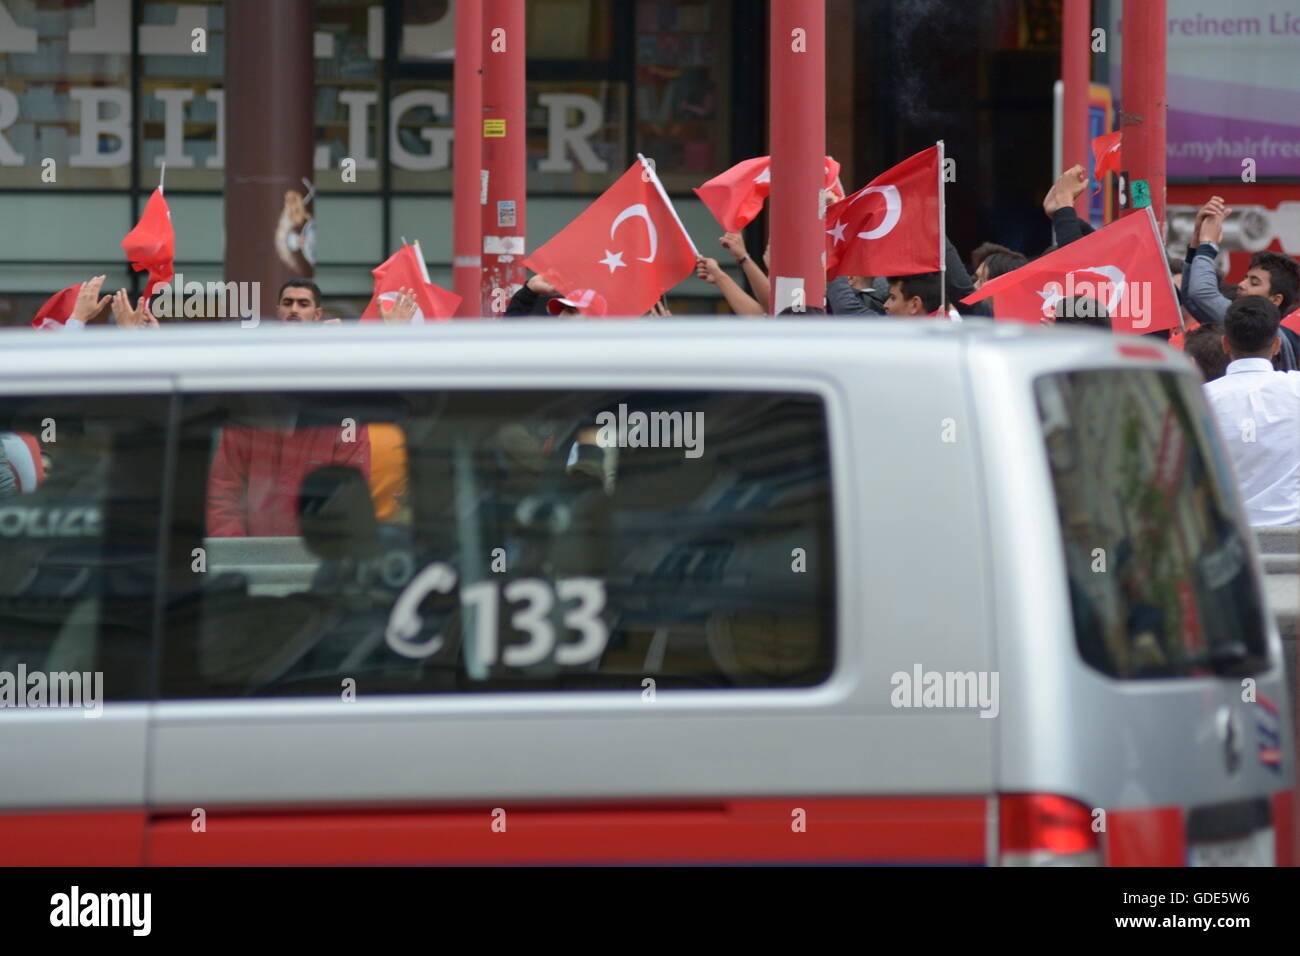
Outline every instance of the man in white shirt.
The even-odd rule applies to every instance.
[[[1251,526],[1300,525],[1300,371],[1275,371],[1270,361],[1279,348],[1277,333],[1281,315],[1276,305],[1262,296],[1244,296],[1234,301],[1226,311],[1223,347],[1232,360],[1223,376],[1203,386],[1230,455]]]

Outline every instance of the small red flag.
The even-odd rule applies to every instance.
[[[763,156],[741,162],[693,190],[727,232],[739,232],[756,218],[771,190],[770,156]],[[825,188],[835,188],[841,167],[839,163],[828,156],[825,160]]]
[[[381,301],[390,305],[396,300],[399,289],[404,287],[414,290],[417,309],[412,321],[417,324],[427,320],[446,320],[453,316],[461,301],[461,297],[430,282],[422,256],[414,245],[406,244],[371,272],[374,277],[374,294],[361,317],[362,321],[382,320]]]
[[[49,329],[62,328],[71,316],[82,284],[79,283],[54,294],[41,305],[30,324],[35,329]]]
[[[145,290],[145,297],[151,297],[157,284],[169,282],[173,278],[174,254],[174,233],[167,204],[160,186],[152,194],[138,223],[120,243],[134,271],[148,271],[149,282]]]
[[[1122,129],[1092,139],[1091,144],[1094,160],[1094,174],[1097,185],[1097,189],[1094,193],[1100,192],[1103,186],[1106,172],[1112,172],[1118,177],[1120,170]]]
[[[983,284],[979,290],[961,301],[970,304],[993,295],[995,320],[1039,324],[1045,319],[1055,320],[1055,307],[1064,297],[1087,296],[1105,306],[1113,331],[1138,334],[1180,326],[1180,310],[1171,281],[1166,253],[1158,237],[1153,213],[1148,206],[1144,216],[1141,211],[1120,219],[1049,254]]]
[[[568,226],[525,259],[525,264],[565,295],[591,289],[606,298],[609,316],[643,316],[662,294],[693,273],[697,254],[650,167],[638,161]]]
[[[907,275],[939,271],[942,265],[940,226],[940,148],[936,145],[911,157],[872,180],[867,186],[827,208],[826,217],[828,240],[826,250],[827,277]]]

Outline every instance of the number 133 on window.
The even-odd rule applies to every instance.
[[[540,578],[519,578],[502,585],[495,581],[478,582],[460,589],[461,607],[475,610],[472,651],[477,665],[484,667],[496,664],[498,657],[506,667],[527,667],[544,661],[554,653],[555,663],[566,666],[583,665],[596,660],[605,648],[609,634],[601,615],[606,599],[604,582],[596,578],[574,577],[551,582]],[[435,562],[414,576],[394,603],[385,632],[386,643],[394,652],[412,659],[428,658],[442,649],[445,640],[440,633],[422,642],[417,640],[422,624],[418,606],[432,593],[449,594],[457,587],[458,572],[446,562]],[[498,617],[501,597],[514,607],[509,626],[528,635],[528,642],[498,648]],[[550,616],[556,603],[578,602],[564,611],[563,627],[579,632],[579,640],[557,645],[557,635]]]

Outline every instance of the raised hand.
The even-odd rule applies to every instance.
[[[118,326],[125,328],[159,328],[159,323],[149,310],[148,297],[143,295],[139,299],[135,309],[131,308],[130,298],[124,289],[119,291],[112,296],[112,311]]]
[[[749,257],[743,238],[739,233],[732,233],[730,232],[723,235],[720,239],[720,243],[727,251],[731,253],[738,263]]]
[[[712,284],[716,284],[722,271],[716,259],[701,256],[697,261],[696,268],[696,276]]]
[[[1232,214],[1233,210],[1222,205],[1222,200],[1215,197],[1218,203],[1205,219],[1200,228],[1199,240],[1203,243],[1213,243],[1217,245],[1221,245],[1223,224],[1226,218]]]
[[[1222,210],[1224,201],[1221,196],[1212,196],[1196,213],[1190,245],[1194,248],[1200,244],[1202,229],[1206,219]]]
[[[106,278],[106,275],[98,275],[82,283],[76,298],[72,314],[69,318],[76,320],[82,324],[86,324],[111,302],[112,297],[106,295],[100,298],[100,290]]]
[[[540,295],[550,296],[557,294],[556,288],[539,275],[534,275],[527,281],[527,287],[532,291]]]
[[[401,286],[398,291],[395,301],[390,303],[381,299],[379,306],[384,321],[390,323],[409,323],[415,315],[416,307],[415,290]]]
[[[1076,164],[1063,172],[1048,192],[1043,203],[1045,213],[1050,216],[1060,209],[1073,205],[1078,196],[1087,189],[1087,174],[1083,166]]]

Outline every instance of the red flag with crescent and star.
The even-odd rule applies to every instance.
[[[695,270],[696,252],[651,167],[638,161],[568,226],[525,259],[525,264],[564,295],[582,289],[593,289],[606,298],[609,316],[643,316],[666,291],[685,279]]]
[[[1151,208],[1147,207],[985,283],[961,302],[969,304],[993,296],[995,320],[1038,324],[1055,321],[1061,300],[1083,295],[1101,305],[1115,333],[1137,334],[1181,327],[1180,310],[1170,276],[1167,257]]]
[[[865,187],[826,209],[826,263],[828,279],[840,276],[891,276],[938,272],[942,267],[940,174],[941,148],[937,145],[910,157],[874,179]]]
[[[360,321],[376,321],[382,318],[382,306],[391,307],[396,301],[399,289],[405,287],[413,290],[416,302],[416,310],[411,324],[420,324],[426,321],[451,319],[460,303],[461,297],[432,283],[429,279],[427,268],[417,242],[413,245],[404,243],[400,249],[372,271],[374,278],[374,292],[372,298],[360,317]]]

